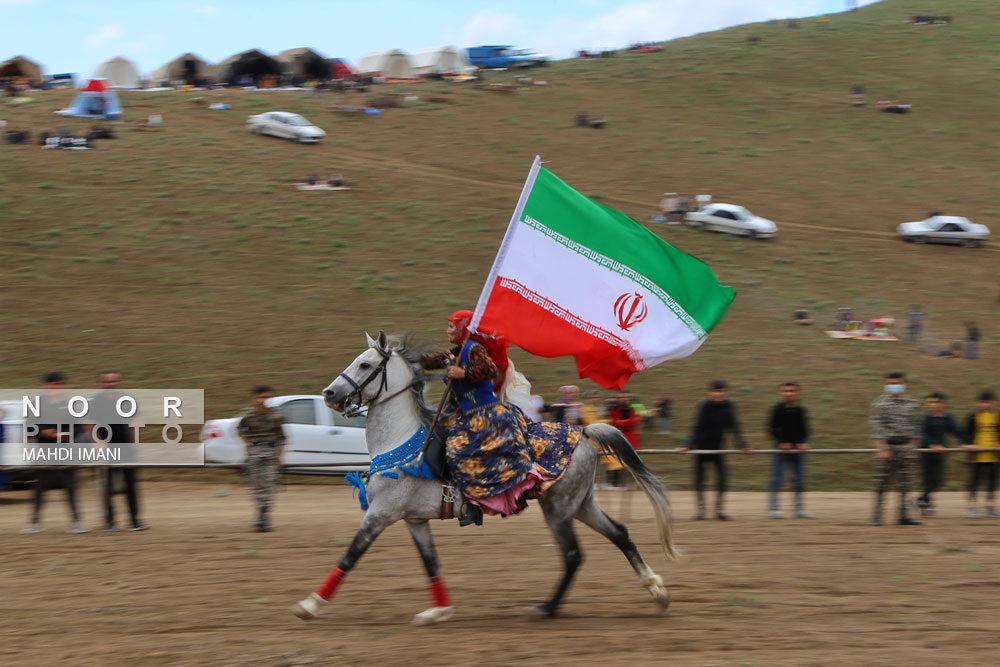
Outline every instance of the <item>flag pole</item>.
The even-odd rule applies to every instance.
[[[469,327],[470,330],[478,331],[478,325],[491,295],[501,265],[513,240],[514,235],[542,164],[540,156],[536,155],[534,159],[514,210],[507,230],[482,290]]]
[[[426,453],[428,447],[446,403],[453,389],[454,378],[449,377],[445,390],[440,400],[439,405],[430,425],[422,447],[422,453]],[[452,365],[457,365],[461,355],[461,350],[470,335],[468,322],[466,326],[466,331],[458,345],[459,345],[460,354],[455,359]]]

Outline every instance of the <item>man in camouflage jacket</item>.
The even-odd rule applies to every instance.
[[[274,396],[271,388],[263,385],[254,388],[252,397],[253,406],[243,411],[237,427],[237,431],[246,444],[247,458],[247,475],[258,512],[258,518],[252,525],[259,532],[270,532],[272,528],[269,517],[274,489],[278,480],[281,461],[281,454],[286,441],[283,429],[284,417],[282,413],[267,406],[266,401]]]
[[[877,449],[877,468],[875,478],[875,505],[872,519],[868,525],[881,526],[884,496],[894,477],[900,494],[899,525],[921,525],[908,516],[907,495],[909,490],[919,446],[920,430],[919,426],[920,414],[919,402],[905,395],[906,386],[904,373],[893,372],[886,375],[884,393],[873,403],[871,413],[872,436]]]

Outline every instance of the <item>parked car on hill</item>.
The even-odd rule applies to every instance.
[[[708,231],[723,232],[746,236],[750,238],[769,238],[775,235],[777,231],[776,223],[755,215],[742,206],[723,203],[712,203],[690,212],[685,215],[685,220],[688,225]]]
[[[897,230],[903,240],[918,243],[936,243],[955,244],[967,247],[977,247],[988,239],[991,231],[984,225],[974,223],[963,217],[942,215],[933,215],[922,221],[902,223],[898,226]]]
[[[484,69],[501,68],[519,68],[546,65],[549,59],[547,55],[535,51],[531,49],[520,49],[507,45],[495,45],[491,46],[484,46],[472,47],[468,49],[468,59],[471,64]]]
[[[284,413],[287,444],[283,455],[286,468],[294,472],[313,473],[342,473],[352,471],[367,471],[370,460],[365,437],[366,416],[348,417],[326,406],[321,395],[287,395],[270,398],[267,405]],[[206,463],[243,464],[246,460],[245,444],[236,430],[240,416],[206,421],[201,432],[201,440],[204,444]],[[303,467],[296,469],[296,465],[361,462],[362,466],[320,467]]]
[[[260,134],[267,134],[304,143],[316,143],[326,135],[325,131],[313,125],[301,115],[282,111],[273,111],[249,116],[247,120],[247,127],[250,131]]]

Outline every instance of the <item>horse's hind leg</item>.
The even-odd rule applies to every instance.
[[[577,514],[576,518],[602,535],[606,537],[622,551],[639,577],[642,584],[648,591],[663,611],[670,605],[670,593],[664,585],[662,578],[658,575],[646,564],[635,545],[630,538],[626,527],[610,518],[597,504],[591,496],[583,505]]]
[[[576,571],[582,562],[583,558],[574,529],[572,517],[566,518],[555,518],[547,515],[546,518],[550,529],[562,553],[564,560],[564,571],[563,576],[552,598],[547,602],[531,609],[535,614],[551,618],[555,616],[566,592],[571,584]]]
[[[427,520],[407,521],[408,528],[421,556],[430,580],[430,590],[433,606],[417,614],[412,621],[416,625],[429,625],[449,620],[453,614],[453,609],[448,592],[440,573],[439,564],[429,525]]]

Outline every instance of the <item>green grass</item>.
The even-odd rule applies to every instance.
[[[462,83],[445,88],[453,105],[429,112],[430,104],[390,110],[383,117],[345,118],[329,109],[333,103],[356,103],[356,95],[214,91],[197,95],[234,105],[230,114],[192,106],[189,94],[122,93],[127,120],[115,140],[98,142],[98,149],[69,156],[31,146],[0,146],[0,229],[3,285],[0,386],[31,386],[47,369],[62,368],[75,386],[90,385],[101,368],[121,368],[130,386],[204,386],[209,416],[229,415],[245,401],[248,387],[264,380],[287,392],[321,390],[364,346],[363,332],[385,328],[443,341],[443,320],[454,308],[474,306],[534,154],[570,184],[645,223],[664,191],[714,194],[778,221],[780,236],[764,244],[664,225],[651,228],[673,245],[708,260],[722,281],[738,288],[732,310],[698,353],[637,375],[629,387],[650,405],[665,391],[675,399],[675,431],[683,434],[706,382],[720,376],[732,382],[751,444],[767,445],[762,422],[780,381],[800,380],[813,418],[815,448],[867,446],[867,407],[879,390],[881,371],[899,368],[914,374],[913,394],[946,391],[960,413],[983,385],[997,385],[995,361],[1000,350],[996,250],[904,245],[891,236],[896,224],[938,208],[997,226],[996,200],[999,88],[986,85],[1000,69],[992,28],[1000,22],[1000,4],[980,0],[950,2],[951,26],[911,26],[902,20],[912,13],[940,13],[939,2],[885,0],[852,13],[833,15],[824,28],[805,20],[797,31],[778,23],[749,25],[670,42],[662,53],[554,63],[543,72],[550,85],[499,96]],[[962,321],[977,319],[985,335],[979,363],[931,358],[912,345],[835,342],[821,332],[841,304],[864,316],[904,316],[914,302],[928,312],[927,333],[943,343],[962,336]],[[301,112],[329,132],[326,142],[310,147],[246,133],[245,116],[272,108]],[[32,105],[4,108],[10,128],[83,131],[91,122],[51,116],[73,93],[47,90]],[[869,458],[813,457],[809,474],[813,488],[868,488]],[[568,359],[540,360],[515,351],[514,359],[547,398],[576,376]],[[289,185],[309,173],[341,172],[353,187],[345,192],[301,193]],[[734,460],[735,488],[761,488],[768,461],[760,456]],[[688,461],[673,456],[654,463],[677,487],[688,483]],[[881,98],[914,104],[907,117],[876,113],[872,107]],[[811,306],[817,327],[792,327],[791,312],[802,303]],[[572,120],[580,111],[608,119],[604,130],[575,128]],[[151,112],[164,114],[160,133],[132,129]],[[868,106],[848,106],[850,87],[860,83],[868,88]],[[444,93],[434,84],[395,87],[427,97]],[[650,435],[646,447],[674,446],[675,442]]]

